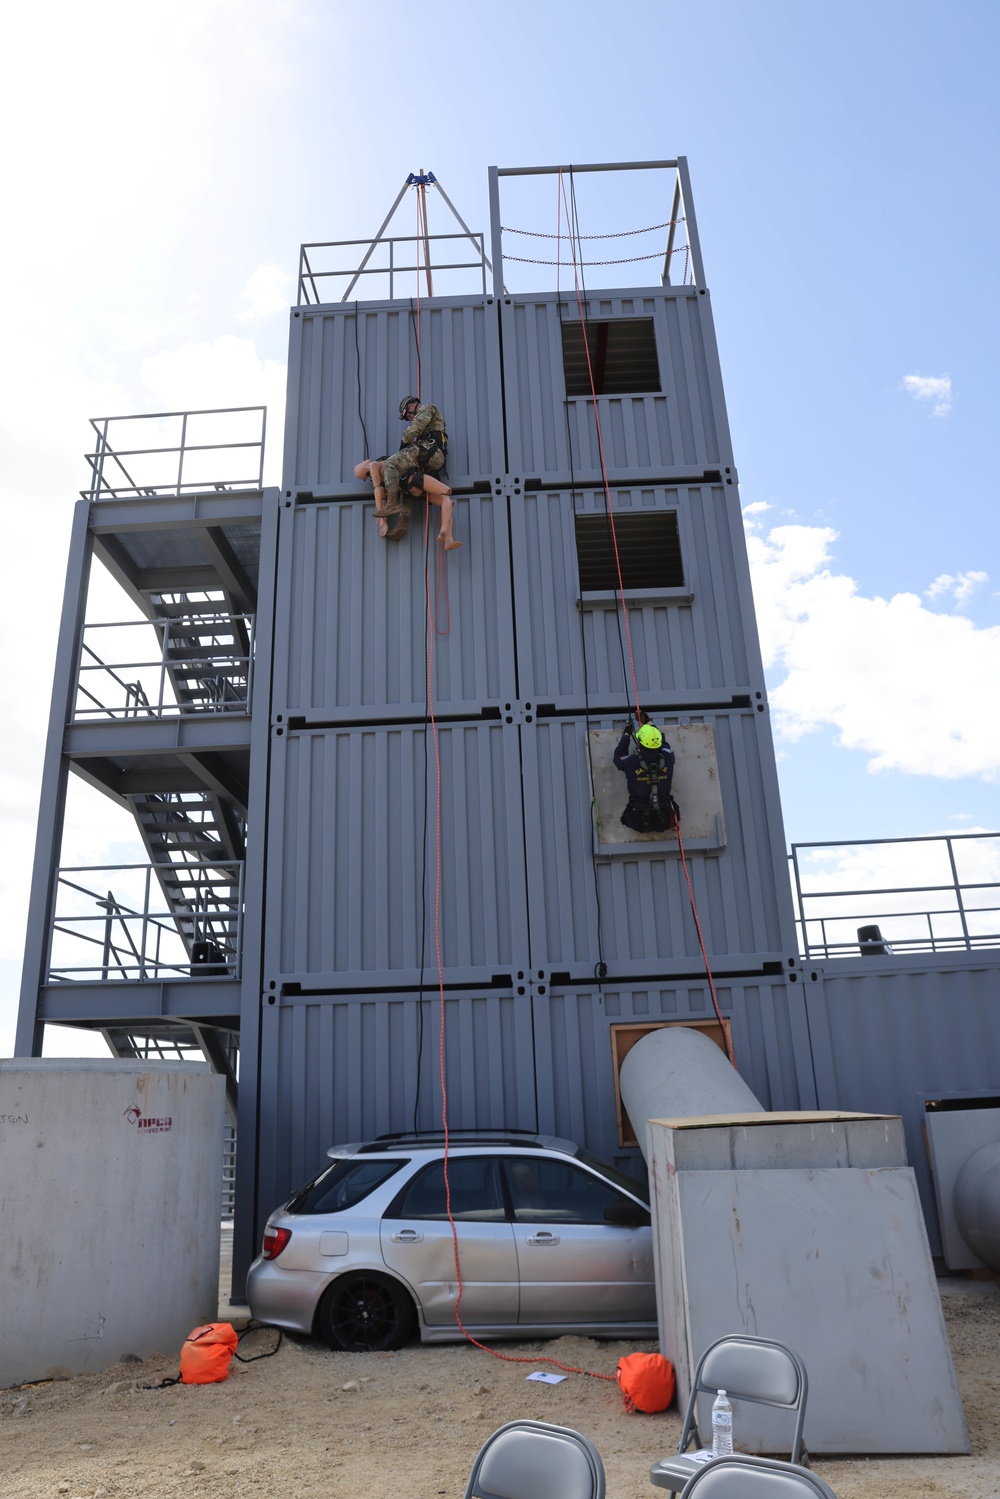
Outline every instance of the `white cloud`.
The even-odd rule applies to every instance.
[[[286,313],[291,303],[294,289],[294,279],[285,269],[273,264],[262,264],[257,266],[245,283],[242,294],[248,305],[238,316],[241,322],[258,320],[279,314]]]
[[[837,533],[829,528],[783,525],[764,534],[751,518],[748,527],[748,544],[765,666],[785,668],[785,677],[770,694],[777,734],[793,741],[827,725],[836,731],[839,745],[867,753],[869,771],[891,770],[949,778],[973,776],[989,781],[1000,778],[1000,704],[982,686],[1000,676],[1000,627],[977,628],[966,617],[930,611],[914,593],[900,593],[888,599],[862,596],[851,578],[833,571],[831,549]]]
[[[946,374],[940,377],[927,377],[916,375],[907,375],[903,377],[902,388],[918,402],[928,403],[932,405],[931,416],[942,417],[948,415],[952,408],[953,400],[952,384],[950,376]]]
[[[935,598],[951,593],[958,607],[962,607],[968,601],[979,586],[989,581],[989,575],[982,571],[971,571],[960,574],[940,574],[925,591],[925,597]]]
[[[765,501],[758,501],[745,506],[742,513],[746,516],[755,517],[772,509],[771,505]]]

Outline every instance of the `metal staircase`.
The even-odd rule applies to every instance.
[[[136,822],[170,912],[195,968],[205,976],[236,973],[238,964],[242,861],[244,856],[244,817],[220,797],[206,791],[151,793],[129,797]]]
[[[251,655],[251,628],[247,617],[233,612],[229,600],[204,597],[194,600],[186,594],[152,595],[149,600],[151,619],[161,644],[165,667],[181,711],[191,712],[247,711],[250,693]]]

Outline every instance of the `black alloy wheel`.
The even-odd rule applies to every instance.
[[[414,1323],[414,1310],[409,1297],[393,1280],[377,1273],[360,1272],[342,1276],[329,1287],[319,1306],[319,1330],[332,1350],[348,1352],[385,1351],[399,1348],[411,1334]]]

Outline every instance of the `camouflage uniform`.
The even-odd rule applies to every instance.
[[[407,488],[401,488],[400,481],[407,473],[420,466],[420,453],[416,445],[410,445],[402,448],[384,461],[383,480],[385,488],[383,499],[383,509],[395,513],[401,512],[407,517],[411,514],[413,502]]]
[[[418,466],[426,473],[438,474],[445,467],[447,437],[444,417],[439,408],[429,403],[419,405],[415,415],[402,434],[402,444],[416,446],[419,452]]]

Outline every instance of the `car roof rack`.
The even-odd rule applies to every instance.
[[[572,1155],[577,1148],[575,1143],[562,1138],[538,1134],[527,1130],[449,1129],[448,1140],[458,1145],[504,1145],[533,1150],[558,1150]],[[429,1131],[406,1131],[383,1134],[357,1147],[357,1153],[377,1153],[395,1149],[427,1148],[445,1144],[444,1130]]]

